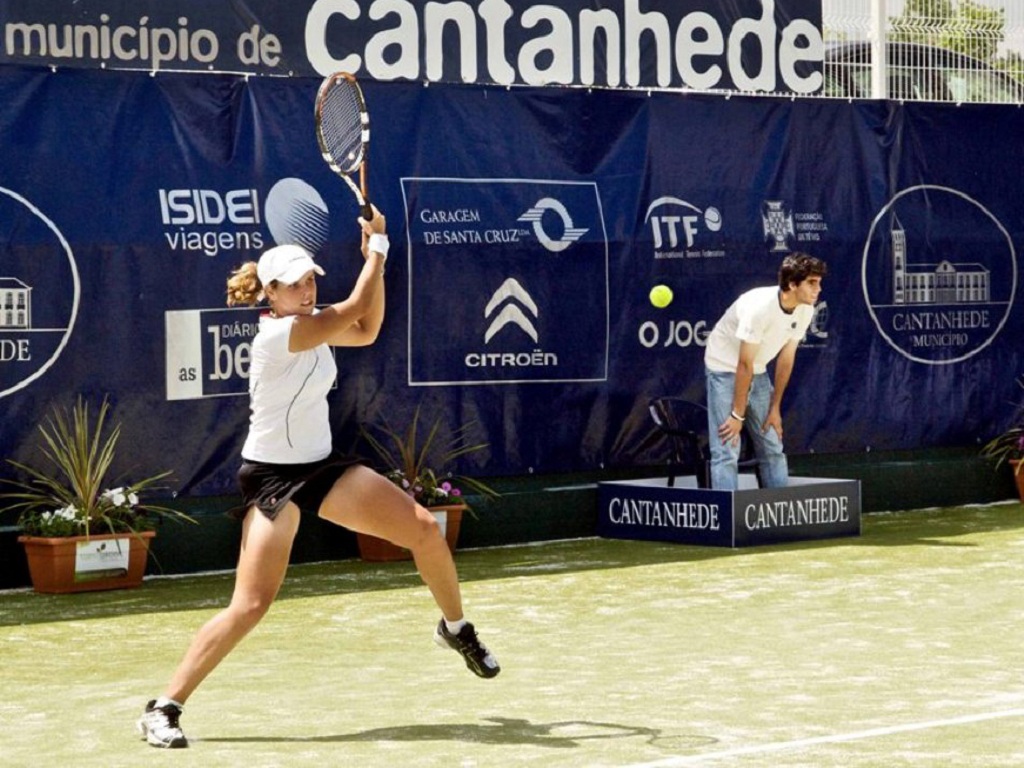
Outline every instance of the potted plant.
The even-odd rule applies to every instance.
[[[362,435],[384,464],[381,474],[434,514],[440,524],[451,551],[455,551],[463,513],[472,512],[465,498],[464,488],[486,497],[496,497],[498,493],[483,481],[462,475],[454,475],[448,468],[457,458],[485,449],[489,443],[472,443],[467,435],[474,423],[466,424],[442,435],[442,419],[438,417],[421,440],[419,406],[405,431],[400,433],[385,420],[379,425],[361,428]],[[361,558],[374,561],[411,559],[411,553],[384,540],[365,534],[357,534]]]
[[[196,522],[180,511],[141,502],[140,495],[171,474],[166,471],[130,484],[105,487],[120,435],[120,425],[114,425],[104,437],[110,402],[105,397],[93,422],[87,403],[80,396],[70,411],[58,407],[39,429],[44,465],[43,470],[8,458],[7,463],[29,479],[25,480],[0,479],[10,490],[0,494],[0,498],[11,501],[3,511],[19,511],[18,524],[23,532],[19,539],[27,554],[33,586],[39,592],[78,592],[136,586],[142,582],[150,541],[155,534],[155,524],[161,517]]]
[[[1006,462],[1012,469],[1020,499],[1024,502],[1024,403],[1017,406],[1015,415],[1012,421],[1012,426],[993,438],[984,445],[981,451],[983,457],[996,459],[995,468],[999,467]],[[1024,388],[1024,383],[1019,378],[1018,385]]]

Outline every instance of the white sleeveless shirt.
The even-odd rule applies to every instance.
[[[242,457],[247,460],[280,464],[297,464],[317,461],[331,454],[332,443],[327,396],[337,376],[337,368],[329,345],[322,344],[312,349],[294,353],[288,351],[289,337],[295,317],[277,318],[267,315],[261,317],[259,330],[253,341],[249,383],[250,403],[250,419],[248,435],[242,450]]]

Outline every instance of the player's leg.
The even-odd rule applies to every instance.
[[[711,458],[711,487],[716,490],[735,490],[738,486],[738,464],[740,453],[740,444],[738,440],[735,444],[730,440],[723,444],[717,430],[728,418],[731,412],[735,385],[735,374],[716,372],[706,369],[706,379],[708,410],[708,435]]]
[[[483,677],[492,677],[501,670],[495,659],[479,641],[472,625],[465,621],[458,577],[451,553],[434,516],[384,477],[366,466],[357,465],[348,468],[327,493],[319,509],[320,517],[355,531],[373,535],[410,550],[423,581],[431,592],[443,615],[435,641],[461,652],[471,670]]]
[[[162,697],[149,703],[139,723],[140,732],[153,746],[182,747],[188,746],[178,724],[182,706],[196,688],[206,677],[264,616],[275,598],[284,579],[300,517],[299,508],[289,501],[272,521],[254,507],[247,513],[243,526],[242,538],[234,591],[229,605],[205,624],[195,636]]]
[[[357,465],[347,469],[326,495],[319,510],[320,517],[358,532],[372,534],[411,551],[420,573],[446,618],[453,620],[461,619],[463,611],[457,573],[446,542],[434,517],[384,477],[366,466]]]
[[[762,432],[762,427],[767,418],[774,388],[769,375],[765,373],[754,376],[748,403],[749,427],[747,431],[753,444],[763,487],[770,488],[785,487],[788,483],[788,462],[784,450],[783,441],[774,428],[769,428],[766,432]]]

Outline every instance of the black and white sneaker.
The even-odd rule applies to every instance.
[[[441,647],[451,648],[462,655],[468,668],[475,674],[484,678],[493,678],[501,671],[497,660],[480,641],[472,624],[467,622],[457,635],[449,632],[443,619],[439,622],[434,634],[434,641]]]
[[[179,725],[179,719],[182,711],[180,707],[173,704],[167,704],[160,707],[156,707],[156,700],[151,700],[146,706],[144,713],[137,722],[137,728],[141,737],[147,741],[151,746],[166,748],[184,748],[188,746],[188,742]]]

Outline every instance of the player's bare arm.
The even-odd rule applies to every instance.
[[[774,428],[779,438],[783,438],[783,429],[781,413],[781,406],[782,398],[788,384],[793,369],[798,342],[792,341],[784,346],[775,361],[774,389],[767,419],[760,427],[763,434],[770,428]]]

